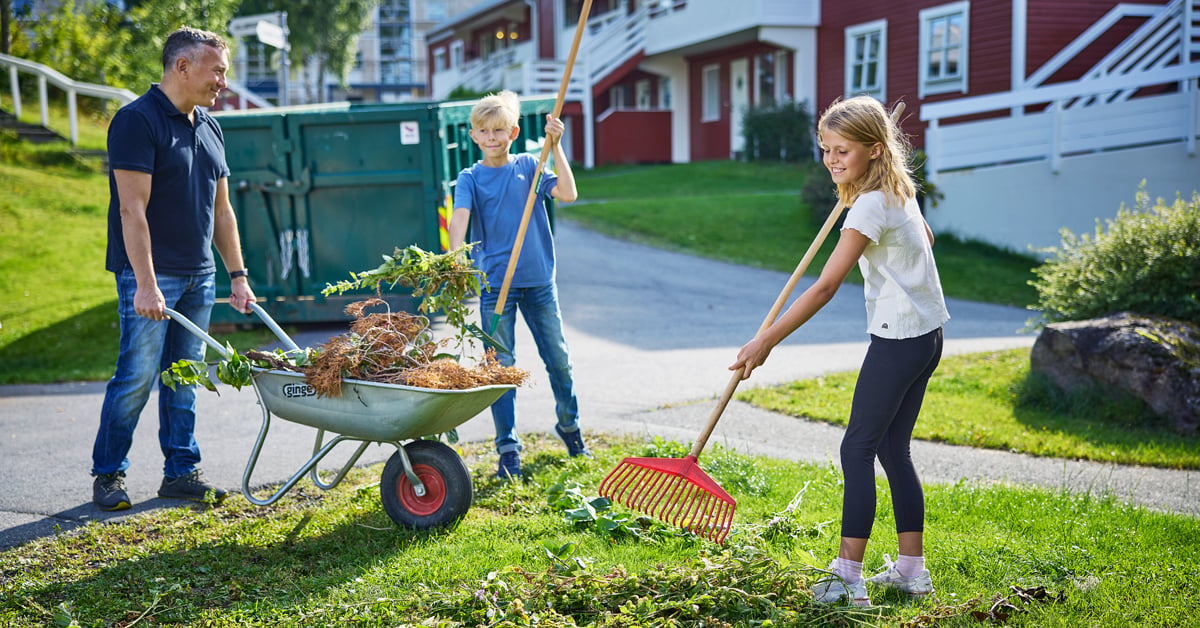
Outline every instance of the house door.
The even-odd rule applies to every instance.
[[[748,60],[743,58],[735,60],[730,62],[730,107],[729,111],[730,119],[730,137],[731,157],[738,157],[745,151],[745,143],[743,131],[743,117],[749,105],[748,86]]]

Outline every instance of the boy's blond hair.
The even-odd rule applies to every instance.
[[[916,190],[912,180],[909,162],[911,147],[907,138],[891,118],[879,101],[869,96],[859,96],[834,102],[822,115],[818,123],[818,139],[822,131],[829,130],[851,141],[870,147],[877,143],[882,147],[881,155],[870,163],[862,180],[838,185],[838,198],[845,205],[849,207],[860,194],[877,190],[882,191],[891,202],[900,204],[915,196]]]
[[[473,128],[480,128],[497,123],[511,129],[518,126],[520,115],[520,102],[516,93],[507,90],[491,94],[480,100],[471,110],[470,121]]]

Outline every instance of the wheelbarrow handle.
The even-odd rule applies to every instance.
[[[219,343],[206,332],[196,325],[185,316],[170,308],[164,308],[164,313],[173,320],[201,339],[209,346],[216,350],[223,358],[230,358],[227,348]],[[256,303],[250,303],[249,307],[291,351],[302,351],[298,346],[269,315],[263,308]]]
[[[298,346],[270,316],[265,309],[256,303],[250,302],[249,307],[267,326],[277,337],[278,339],[286,345],[289,350],[298,352],[302,350]]]
[[[206,332],[196,325],[189,318],[170,308],[164,308],[164,313],[171,319],[185,328],[219,353],[223,358],[229,358],[230,356],[228,349],[219,343]]]

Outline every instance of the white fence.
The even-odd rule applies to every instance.
[[[13,112],[17,119],[21,117],[23,105],[19,88],[18,73],[23,72],[37,76],[41,126],[49,128],[48,85],[53,85],[64,91],[67,96],[69,127],[69,138],[72,145],[78,145],[77,97],[82,95],[107,100],[114,100],[124,106],[139,96],[130,90],[76,81],[45,65],[0,53],[0,67],[7,67],[8,71]],[[262,108],[271,108],[272,104],[238,83],[229,80],[226,89],[239,95],[240,108],[245,108],[249,104]],[[0,94],[0,104],[4,103]]]
[[[1017,91],[966,98],[921,106],[920,118],[930,123],[926,135],[927,171],[935,183],[938,172],[990,165],[998,165],[1037,160],[1048,160],[1052,172],[1058,172],[1064,155],[1176,142],[1184,143],[1188,155],[1194,155],[1200,122],[1200,63],[1189,63],[1152,70]],[[1172,84],[1179,86],[1175,92],[1068,109],[1063,104],[1073,99]],[[944,125],[943,120],[999,111],[1004,117]],[[1042,112],[1010,117],[1008,112],[1028,105],[1048,105]]]
[[[22,110],[22,104],[18,81],[18,71],[32,74],[37,77],[41,122],[41,126],[48,127],[49,115],[47,85],[52,84],[66,92],[69,122],[69,137],[72,145],[78,145],[77,99],[79,95],[115,100],[124,105],[138,96],[129,90],[75,81],[44,65],[0,53],[0,66],[8,67],[13,113],[19,120]]]

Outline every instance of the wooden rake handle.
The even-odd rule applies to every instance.
[[[839,201],[834,207],[798,265],[791,275],[756,333],[761,333],[772,325],[790,296],[794,288],[808,267],[846,207]],[[742,379],[744,366],[735,371],[725,388],[706,425],[697,439],[689,455],[697,459],[705,446],[723,412],[728,404]],[[896,103],[890,116],[894,124],[898,124],[905,107],[904,102]]]
[[[516,267],[523,245],[528,225],[537,196],[542,170],[553,147],[553,143],[547,139],[543,144],[535,171],[531,181],[531,185],[524,209],[494,312],[494,321],[498,321],[503,311]],[[593,0],[584,0],[579,19],[562,78],[553,110],[552,117],[559,118],[564,102],[578,50]],[[584,97],[590,97],[589,93]]]

